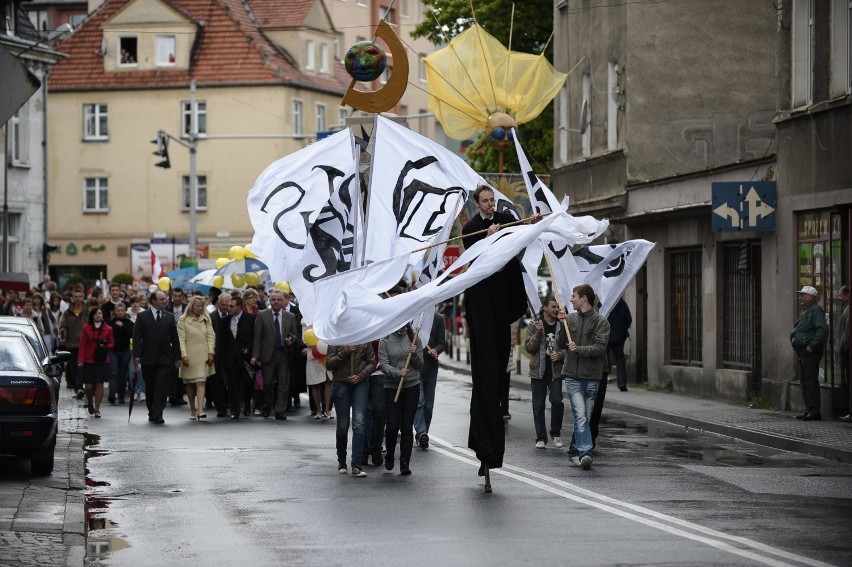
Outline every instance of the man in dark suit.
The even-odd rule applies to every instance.
[[[527,309],[520,265],[517,259],[512,259],[502,269],[467,289],[464,294],[465,311],[470,335],[472,388],[468,447],[474,450],[481,463],[479,474],[486,477],[486,491],[491,492],[489,468],[501,468],[505,449],[505,431],[501,406],[501,399],[511,347],[511,323],[519,319]],[[478,241],[497,232],[503,225],[516,221],[510,214],[495,211],[496,203],[493,190],[484,185],[477,188],[473,196],[478,212],[462,228],[463,242],[466,249]]]
[[[283,309],[285,301],[282,291],[274,290],[269,297],[271,308],[260,312],[254,323],[254,337],[251,364],[262,362],[264,388],[264,398],[263,417],[269,417],[274,402],[275,408],[275,419],[286,420],[285,412],[289,398],[290,378],[290,349],[298,332],[296,325],[296,317],[291,313]]]
[[[135,365],[140,363],[145,384],[146,404],[148,408],[150,422],[160,424],[164,423],[163,416],[172,370],[180,364],[180,349],[176,325],[173,314],[164,310],[167,299],[165,292],[156,289],[149,297],[149,309],[138,314],[133,333],[133,348]]]
[[[254,325],[255,315],[243,311],[243,300],[239,297],[232,297],[228,304],[229,315],[220,322],[219,331],[217,338],[217,358],[221,358],[221,366],[228,389],[228,402],[233,420],[239,419],[240,410],[244,400],[250,400],[251,390],[253,386],[253,381],[246,368],[244,363],[249,362],[253,346]],[[244,412],[247,417],[251,412]]]
[[[208,400],[212,402],[217,411],[217,417],[228,417],[228,401],[224,375],[221,366],[221,356],[217,349],[214,365],[215,374],[208,377],[207,382],[207,392]],[[213,330],[217,338],[216,344],[218,345],[218,338],[220,333],[221,323],[228,315],[228,305],[231,299],[231,295],[227,293],[222,293],[217,296],[217,302],[213,311],[210,315]]]

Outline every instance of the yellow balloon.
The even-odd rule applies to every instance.
[[[165,276],[159,279],[157,284],[159,289],[164,292],[169,290],[171,286],[171,281],[169,277]]]
[[[236,260],[240,260],[245,258],[245,253],[246,251],[244,247],[240,246],[232,246],[229,251],[230,257]]]
[[[257,257],[258,256],[246,247],[243,247],[245,252],[244,253],[244,258],[251,259],[256,259]]]
[[[253,287],[258,285],[260,281],[258,274],[253,272],[245,273],[245,282],[247,286]]]
[[[275,283],[275,289],[289,294],[291,290],[289,283],[286,281],[280,281]]]
[[[235,273],[231,275],[231,280],[234,286],[238,288],[242,287],[245,283],[245,278],[243,274]]]
[[[230,262],[230,258],[221,257],[216,260],[216,264],[215,264],[217,269],[220,269]]]
[[[319,340],[311,327],[304,332],[303,339],[306,345],[311,346],[315,346]]]
[[[221,275],[216,275],[215,277],[214,275],[212,282],[214,287],[221,288],[223,287],[224,283],[224,277]]]

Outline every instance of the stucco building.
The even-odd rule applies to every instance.
[[[777,10],[772,3],[686,0],[666,3],[608,3],[593,7],[587,1],[554,1],[555,65],[564,72],[578,64],[556,102],[553,185],[558,194],[570,194],[573,212],[608,217],[614,225],[608,239],[645,238],[658,244],[627,297],[634,314],[632,372],[653,386],[670,386],[676,391],[741,401],[763,397],[779,408],[801,405],[788,333],[798,315],[796,288],[815,284],[833,299],[843,274],[848,274],[848,247],[840,243],[846,221],[839,222],[833,264],[804,258],[804,248],[796,243],[797,228],[811,222],[804,209],[820,209],[820,214],[840,220],[850,200],[849,167],[839,165],[849,149],[848,89],[838,87],[836,104],[844,109],[824,117],[830,132],[846,127],[846,138],[829,149],[820,149],[814,133],[802,137],[796,128],[813,128],[812,111],[802,108],[790,114],[789,93],[794,88],[789,77],[790,24],[806,0],[782,3]],[[728,227],[718,228],[726,209],[714,201],[714,183],[737,183],[745,195],[755,183],[764,181],[778,193],[752,203],[741,197]],[[811,38],[826,49],[835,42],[848,50],[849,27],[824,23],[825,38]],[[748,204],[761,208],[764,219],[774,217],[774,228],[748,215]],[[810,282],[796,266],[807,261],[812,267]],[[828,73],[820,78],[817,64],[813,83],[829,82]],[[829,354],[826,381],[831,385],[833,360]],[[835,11],[848,3],[833,1]],[[825,9],[824,17],[838,19]]]

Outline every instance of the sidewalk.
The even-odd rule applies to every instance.
[[[725,402],[670,393],[651,391],[636,386],[623,393],[610,382],[606,395],[605,408],[719,434],[778,449],[808,454],[847,463],[852,462],[852,425],[833,420],[814,422],[804,422],[794,419],[795,412],[776,410],[749,409],[746,404],[738,405]],[[439,360],[442,368],[470,374],[464,339],[459,347],[459,360],[456,360],[456,352],[444,354]],[[528,358],[521,356],[521,373],[511,372],[512,386],[529,390]]]

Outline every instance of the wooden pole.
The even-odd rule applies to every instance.
[[[553,271],[551,263],[548,255],[546,251],[545,252],[544,257],[547,263],[548,269],[551,275],[551,281],[555,295],[556,295],[558,306],[559,304],[560,309],[563,309],[565,304],[564,304],[555,279],[553,276]],[[565,330],[567,336],[568,342],[573,342],[570,332],[566,323],[562,326]]]
[[[489,230],[487,228],[482,230],[470,233],[471,234],[461,235],[414,250],[411,252],[412,254],[424,251],[436,246],[442,245],[456,240],[485,233]],[[501,228],[519,225],[524,223],[534,218],[537,215],[532,215],[532,216],[508,223],[500,225]],[[536,214],[541,218],[553,213]]]

